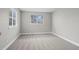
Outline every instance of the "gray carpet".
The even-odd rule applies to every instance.
[[[50,34],[40,35],[41,34],[37,35],[21,35],[10,47],[6,50],[79,50],[79,47],[76,46],[58,37],[54,35]]]

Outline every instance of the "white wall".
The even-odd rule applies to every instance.
[[[21,25],[21,33],[36,33],[47,32],[51,32],[52,30],[52,25],[51,27],[52,18],[51,20],[52,16],[51,18],[51,13],[47,13],[35,12],[24,12],[26,11],[22,12],[22,16]],[[44,19],[43,20],[43,24],[37,24],[31,23],[31,15],[42,15]]]
[[[11,41],[13,41],[15,37],[19,34],[20,30],[20,12],[17,8],[18,17],[17,15],[17,27],[9,28],[9,13],[10,9],[6,8],[0,8],[0,31],[2,34],[0,37],[0,49],[2,49],[6,47]]]
[[[59,8],[61,9],[56,9],[56,11],[52,14],[53,18],[52,21],[52,32],[53,32],[63,37],[65,37],[72,41],[77,42],[75,43],[79,43],[79,9],[71,8],[70,9],[66,8],[63,9]]]

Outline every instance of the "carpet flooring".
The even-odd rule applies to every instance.
[[[58,37],[52,34],[40,34],[42,35],[38,34],[36,35],[22,35],[17,39],[16,40],[7,50],[79,50],[79,47],[76,46],[66,41],[65,40]]]

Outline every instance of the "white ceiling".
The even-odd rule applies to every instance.
[[[20,8],[21,11],[25,11],[34,12],[52,12],[56,9],[52,8]]]

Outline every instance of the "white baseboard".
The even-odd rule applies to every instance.
[[[53,32],[40,32],[38,33],[21,33],[21,35],[25,35],[30,34],[28,35],[33,34],[51,34]]]
[[[2,49],[5,50],[17,39],[21,34],[17,35],[13,40],[14,41],[12,41]]]
[[[69,38],[63,37],[62,36],[57,34],[58,33],[51,33],[53,34],[69,42],[79,47],[79,43],[73,41],[68,39]]]

